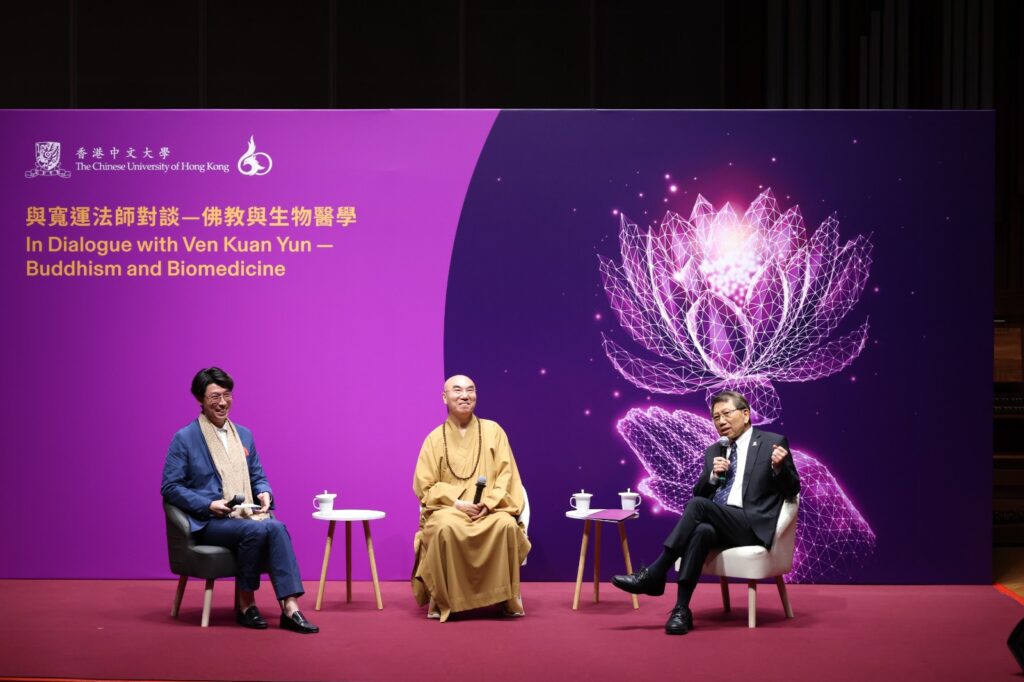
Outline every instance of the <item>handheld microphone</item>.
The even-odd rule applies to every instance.
[[[487,481],[486,477],[482,475],[478,477],[476,484],[476,489],[474,498],[473,503],[474,505],[479,504],[484,488],[486,485]]]
[[[729,438],[723,436],[717,441],[722,451],[722,457],[728,459],[728,450],[730,443]],[[726,484],[726,480],[731,472],[727,471],[718,475],[717,483],[717,487],[722,487]]]
[[[244,502],[245,498],[243,494],[239,493],[234,496],[231,500],[227,502],[227,507],[231,509],[240,504]]]

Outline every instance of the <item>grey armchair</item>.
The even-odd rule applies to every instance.
[[[163,504],[166,517],[166,525],[169,563],[171,571],[180,577],[171,611],[171,617],[177,617],[187,582],[189,577],[205,579],[205,590],[201,626],[208,627],[212,600],[214,582],[215,578],[232,577],[237,574],[237,567],[234,555],[229,549],[223,547],[197,544],[192,536],[187,515],[180,509],[165,501]],[[235,600],[237,606],[237,582]]]

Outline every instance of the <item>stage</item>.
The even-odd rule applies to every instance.
[[[169,617],[175,581],[3,580],[0,628],[0,677],[141,680],[450,680],[477,677],[488,680],[659,680],[711,675],[718,679],[814,680],[1019,679],[1022,673],[1004,643],[1011,629],[1024,615],[1023,605],[991,586],[789,585],[795,619],[785,619],[774,584],[759,585],[758,628],[747,629],[746,586],[732,585],[733,612],[723,613],[717,584],[701,585],[693,599],[695,630],[681,638],[664,635],[662,627],[672,603],[670,592],[661,598],[640,597],[640,608],[634,611],[626,595],[603,583],[599,605],[585,588],[579,611],[571,611],[572,583],[524,583],[525,619],[506,619],[489,610],[458,615],[445,625],[425,618],[425,611],[415,607],[407,582],[382,582],[384,610],[376,610],[370,583],[353,583],[353,601],[346,604],[344,582],[329,582],[322,611],[314,612],[316,582],[306,582],[305,614],[322,629],[320,635],[304,636],[279,630],[269,584],[258,597],[271,629],[257,632],[235,625],[231,608],[232,582],[218,580],[210,626],[201,629],[202,581],[189,582],[178,619]]]

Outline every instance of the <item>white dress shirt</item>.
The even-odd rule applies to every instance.
[[[735,441],[737,448],[737,460],[732,474],[735,478],[726,501],[726,505],[742,508],[742,495],[746,456],[749,448],[752,435],[752,427],[748,427],[746,431]],[[718,476],[713,471],[709,477],[709,483],[714,486],[718,484]]]
[[[228,449],[228,429],[225,422],[223,426],[219,427],[215,425],[214,426],[215,431],[226,452]]]

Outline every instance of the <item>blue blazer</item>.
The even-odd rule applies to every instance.
[[[205,527],[211,517],[209,506],[214,500],[224,499],[225,495],[221,479],[214,465],[197,419],[178,431],[174,436],[168,450],[163,471],[161,491],[164,500],[184,511],[189,517],[191,531],[195,532]],[[254,496],[267,492],[273,494],[262,468],[251,430],[240,425],[234,424],[246,453],[247,462],[251,485]],[[230,491],[231,495],[238,491]]]

